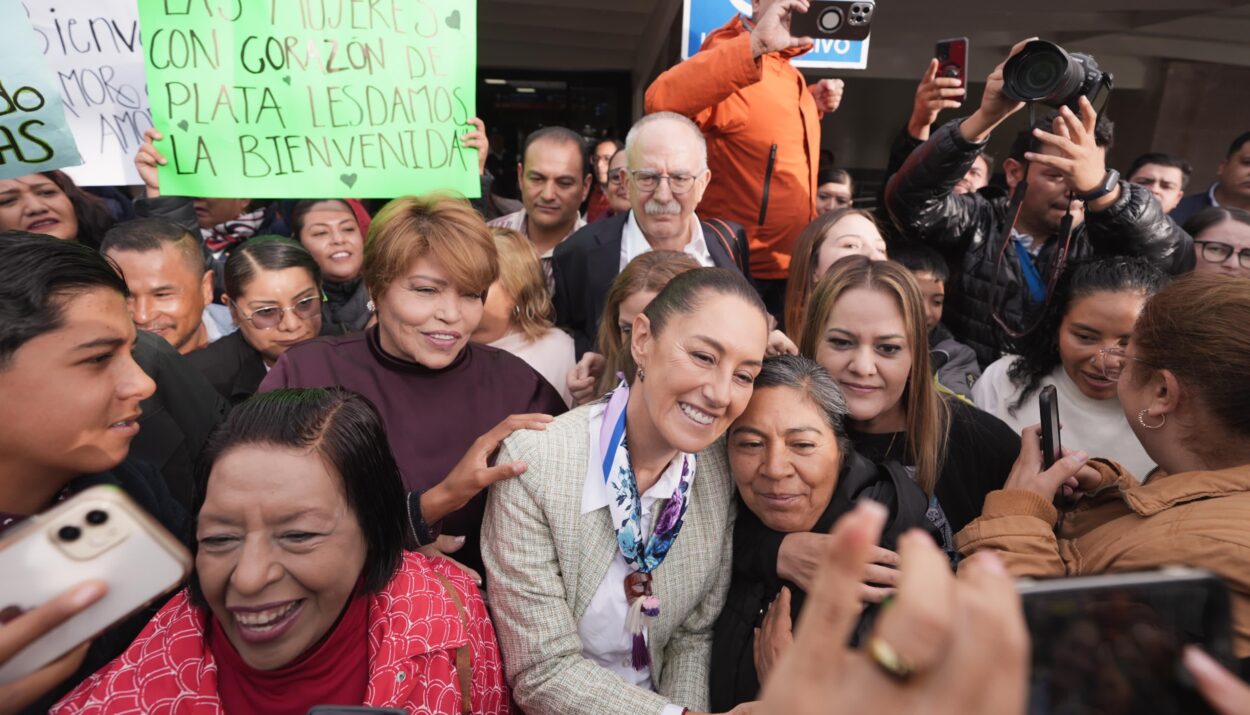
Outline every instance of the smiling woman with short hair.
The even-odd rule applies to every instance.
[[[346,387],[366,397],[377,407],[390,434],[395,435],[393,449],[412,502],[413,525],[424,542],[437,538],[440,520],[448,534],[466,539],[456,558],[480,571],[479,534],[485,499],[479,494],[489,482],[514,476],[524,467],[506,463],[488,469],[486,458],[513,426],[540,427],[550,416],[568,409],[557,390],[521,359],[504,351],[470,342],[470,336],[482,320],[486,295],[499,274],[498,252],[493,237],[480,215],[465,200],[447,195],[396,198],[385,206],[370,224],[362,275],[376,309],[377,324],[360,333],[311,340],[288,351],[279,359],[261,385],[261,392],[286,387]]]
[[[195,567],[189,586],[161,609],[127,651],[61,701],[54,713],[158,712],[174,703],[194,703],[202,711],[250,714],[305,713],[315,705],[368,706],[430,712],[511,713],[494,634],[483,600],[467,574],[445,561],[405,552],[407,534],[403,487],[379,416],[365,398],[343,390],[280,390],[256,397],[235,408],[207,444],[198,473]]]

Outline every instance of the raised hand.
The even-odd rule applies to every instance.
[[[1078,194],[1093,191],[1101,186],[1107,173],[1104,150],[1097,145],[1095,135],[1097,115],[1088,98],[1082,95],[1079,100],[1080,117],[1067,106],[1062,107],[1053,123],[1054,133],[1045,132],[1039,128],[1034,130],[1034,136],[1042,144],[1056,151],[1058,155],[1036,152],[1026,152],[1025,157],[1028,161],[1054,168],[1064,174],[1069,190]],[[1098,210],[1114,203],[1119,197],[1119,188],[1092,202],[1091,210]]]
[[[966,91],[958,78],[937,76],[940,64],[936,58],[932,58],[916,91],[912,115],[909,119],[907,127],[908,134],[916,140],[923,141],[928,139],[931,125],[936,121],[940,112],[946,109],[959,108]]]
[[[143,133],[144,141],[137,150],[134,162],[138,173],[146,188],[146,197],[155,198],[160,195],[159,187],[158,166],[165,166],[168,162],[166,158],[154,145],[154,141],[163,139],[163,134],[155,128],[149,128]]]
[[[468,120],[475,128],[461,137],[461,146],[476,148],[478,152],[479,175],[484,174],[489,151],[489,143],[484,122],[476,116]]]
[[[755,19],[755,25],[750,34],[750,41],[753,57],[758,58],[766,54],[813,45],[812,39],[807,37],[795,37],[791,34],[790,25],[794,13],[805,13],[809,8],[811,0],[777,0],[765,8]]]

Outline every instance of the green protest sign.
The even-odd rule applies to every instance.
[[[321,197],[385,198],[444,189],[476,198],[480,192],[476,149],[462,147],[460,140],[475,113],[476,6],[474,0],[138,0],[152,119],[166,137],[156,144],[170,162],[159,170],[162,194],[207,197],[286,198]]]

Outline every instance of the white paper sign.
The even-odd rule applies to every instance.
[[[153,126],[146,89],[136,0],[25,0],[24,6],[61,93],[67,119],[85,165],[64,170],[81,186],[142,184],[132,161],[145,130]]]

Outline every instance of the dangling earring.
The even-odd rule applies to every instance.
[[[1139,424],[1146,429],[1158,429],[1162,427],[1166,424],[1166,415],[1160,415],[1161,421],[1156,425],[1150,425],[1145,422],[1145,417],[1148,413],[1148,409],[1142,409],[1138,415]]]
[[[376,313],[376,308],[375,304],[373,300],[369,300],[366,305],[367,310],[371,313]]]
[[[641,382],[645,381],[645,371],[642,367],[638,367],[636,371],[636,377],[637,381]]]

